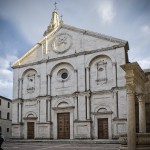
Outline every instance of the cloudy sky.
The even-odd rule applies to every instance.
[[[12,98],[13,75],[12,70],[10,66],[16,59],[20,57],[42,38],[43,34],[47,27],[50,21],[52,12],[54,9],[54,3],[55,1],[59,4],[57,6],[59,14],[63,16],[64,23],[81,28],[97,32],[108,35],[128,41],[130,49],[129,52],[129,60],[132,62],[137,61],[143,69],[150,68],[150,0],[0,0],[0,95]]]

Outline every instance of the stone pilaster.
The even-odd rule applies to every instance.
[[[90,120],[91,119],[90,114],[90,104],[91,106],[90,101],[90,96],[88,94],[87,99],[87,120]]]
[[[22,82],[23,84],[23,79],[21,77],[19,80],[19,98],[22,98],[22,84],[23,86]]]
[[[75,120],[78,120],[78,95],[76,95],[75,97],[74,95],[75,107],[75,115],[74,116]]]
[[[78,70],[74,70],[75,74],[76,82],[76,90],[78,93]]]
[[[47,84],[48,87],[47,91],[48,89],[47,94],[50,95],[51,95],[51,75],[47,75],[48,77],[47,76],[48,80],[47,82],[49,82]]]
[[[145,95],[143,94],[136,96],[138,97],[139,107],[139,133],[146,133],[146,120],[145,105]]]
[[[90,83],[89,85],[90,81],[89,75],[90,71],[90,68],[88,67],[86,67],[86,85],[87,87],[86,88],[88,92],[90,88]]]

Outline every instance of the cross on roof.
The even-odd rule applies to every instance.
[[[55,9],[57,9],[57,2],[54,3]]]

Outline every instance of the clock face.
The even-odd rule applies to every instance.
[[[52,48],[55,52],[59,53],[63,53],[67,51],[71,46],[72,43],[71,36],[67,34],[60,34],[54,38],[52,42]]]

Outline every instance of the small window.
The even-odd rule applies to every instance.
[[[69,75],[69,73],[67,69],[62,69],[58,71],[57,76],[58,80],[62,81],[66,81],[68,79]]]
[[[10,117],[10,113],[7,113],[7,118],[9,121]]]
[[[65,72],[61,74],[62,79],[66,79],[68,76],[69,75]]]
[[[1,117],[1,110],[0,112],[0,119]]]
[[[9,128],[7,128],[7,132],[9,132]]]
[[[2,132],[2,127],[0,125],[0,132]]]
[[[8,102],[8,108],[10,108],[10,102]]]
[[[0,106],[1,104],[1,98],[0,100]]]

